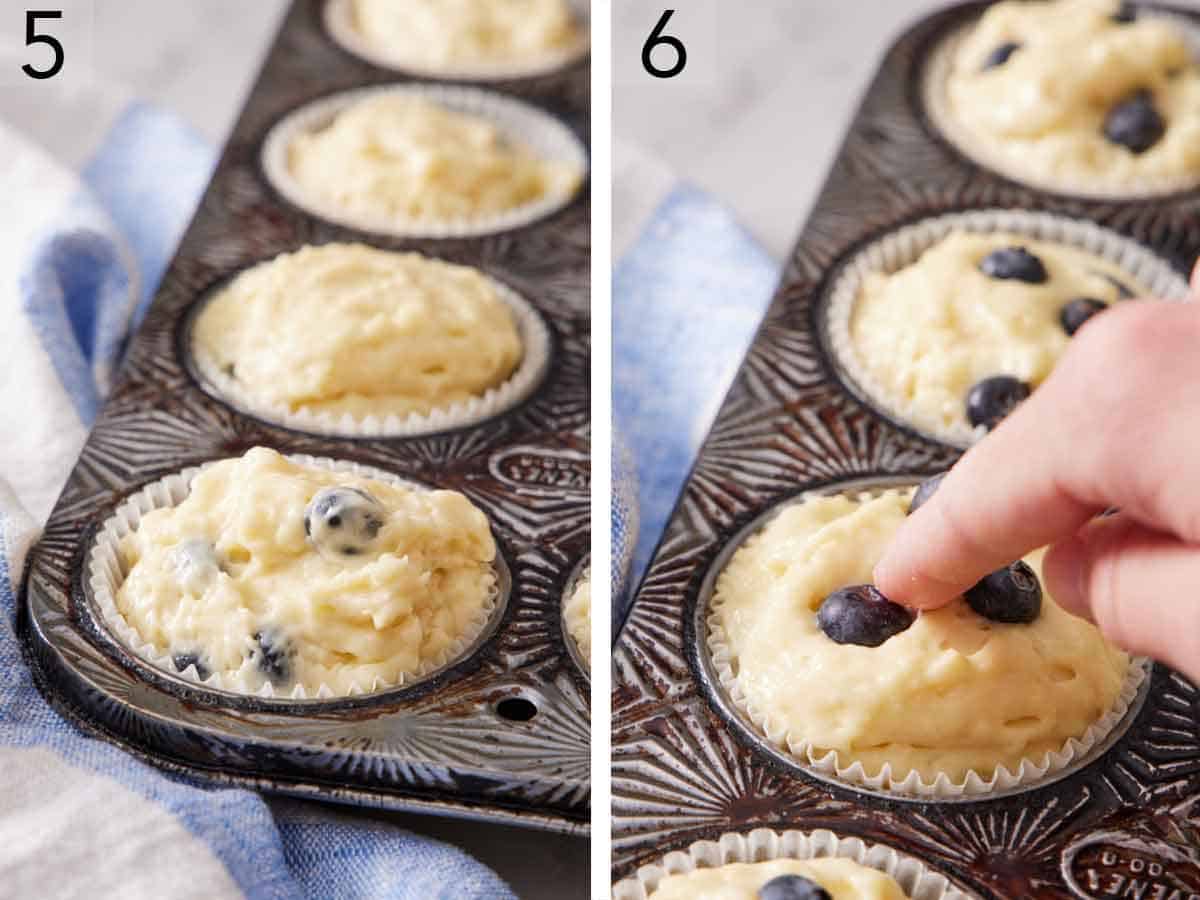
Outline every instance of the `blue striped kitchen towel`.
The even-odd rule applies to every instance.
[[[679,179],[659,162],[618,141],[613,156],[614,271],[613,282],[613,402],[616,424],[630,448],[637,475],[637,508],[639,527],[624,602],[628,601],[645,570],[705,435],[764,314],[777,278],[778,266],[717,199]],[[623,533],[614,531],[614,549],[622,545]],[[623,606],[614,609],[615,619],[624,613]]]
[[[21,659],[14,628],[16,587],[25,557],[69,472],[110,381],[120,348],[154,290],[214,164],[213,150],[172,116],[137,102],[118,90],[92,85],[56,92],[47,82],[32,103],[26,91],[0,90],[0,182],[6,195],[0,224],[0,672],[0,897],[181,899],[188,898],[512,898],[512,892],[493,872],[458,849],[387,824],[309,804],[267,801],[251,791],[200,788],[165,775],[103,742],[85,737],[57,716],[37,692]]]

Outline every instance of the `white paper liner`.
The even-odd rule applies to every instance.
[[[590,579],[590,561],[585,558],[579,565],[569,580],[560,602],[563,633],[570,655],[579,667],[586,674],[590,674],[591,657],[584,653],[573,633],[571,628],[574,618],[570,612],[569,606],[576,590],[580,583],[586,579]],[[590,612],[588,626],[590,630]]]
[[[1031,790],[1062,777],[1095,752],[1099,753],[1120,736],[1128,722],[1126,715],[1134,708],[1140,689],[1149,676],[1151,661],[1133,657],[1113,707],[1080,736],[1068,739],[1058,751],[1048,752],[1040,759],[1024,758],[1015,772],[1000,764],[989,778],[973,770],[957,781],[942,772],[932,781],[926,781],[916,770],[894,774],[889,763],[873,776],[857,761],[842,766],[836,750],[821,751],[801,736],[793,733],[748,699],[733,670],[734,656],[717,613],[721,605],[716,598],[715,579],[705,616],[707,628],[706,648],[712,668],[733,706],[751,723],[757,733],[813,774],[861,789],[888,795],[937,800],[956,800]],[[755,528],[744,533],[726,559],[726,566],[734,553],[786,508],[815,496],[834,496],[841,493],[866,501],[897,487],[840,491],[835,488],[815,490],[783,503]]]
[[[746,834],[725,833],[715,841],[697,841],[684,850],[668,853],[657,863],[640,867],[635,875],[616,884],[613,889],[613,900],[646,900],[666,877],[734,863],[753,863],[781,859],[845,858],[888,875],[897,882],[910,900],[969,900],[970,896],[918,859],[881,844],[868,844],[856,837],[841,837],[825,829],[809,831],[791,830],[780,832],[760,827]]]
[[[1026,170],[1014,156],[1000,149],[998,138],[989,140],[989,136],[972,132],[958,119],[950,102],[947,86],[958,49],[977,23],[976,18],[949,33],[931,52],[921,74],[921,95],[924,107],[932,123],[955,148],[977,163],[1015,181],[1040,190],[1098,200],[1120,200],[1159,197],[1190,190],[1200,184],[1200,172],[1185,175],[1152,177],[1117,183],[1085,178],[1073,179],[1068,176],[1048,176]],[[1200,30],[1191,19],[1139,6],[1139,15],[1168,21],[1176,26],[1190,48],[1195,59],[1200,60]]]
[[[1160,299],[1184,301],[1190,297],[1187,281],[1171,265],[1137,242],[1096,224],[1043,213],[991,209],[947,214],[924,219],[884,235],[855,254],[837,274],[826,298],[823,326],[827,342],[840,369],[863,399],[881,412],[933,440],[964,449],[987,433],[983,426],[972,428],[965,419],[951,427],[932,428],[920,423],[914,415],[912,400],[894,397],[860,362],[850,334],[851,317],[868,274],[891,274],[916,261],[921,254],[955,230],[980,233],[1009,233],[1058,244],[1087,252],[1122,269],[1137,287]]]
[[[346,51],[377,66],[422,77],[459,81],[495,81],[529,78],[550,74],[573,64],[586,56],[590,48],[590,9],[586,0],[576,0],[570,4],[579,26],[579,40],[569,46],[549,50],[522,60],[468,63],[464,61],[436,65],[424,60],[406,60],[373,43],[362,35],[355,26],[351,0],[327,0],[323,12],[324,25],[330,37]]]
[[[357,418],[348,413],[309,409],[291,410],[286,404],[272,403],[254,395],[242,382],[223,371],[218,362],[206,353],[192,330],[189,351],[199,373],[214,393],[241,411],[297,431],[328,436],[355,437],[411,437],[471,426],[504,413],[523,402],[541,382],[549,366],[551,343],[549,329],[541,316],[527,300],[502,283],[481,272],[513,313],[522,346],[522,359],[516,370],[503,382],[478,396],[424,413],[413,412],[404,417],[394,414]],[[202,306],[197,318],[205,312]]]
[[[475,87],[435,84],[390,84],[348,90],[311,102],[288,114],[273,126],[264,142],[261,156],[263,168],[270,183],[291,203],[317,217],[354,229],[400,237],[449,239],[482,236],[520,228],[563,209],[576,197],[588,172],[588,152],[573,132],[556,118],[523,101]],[[405,221],[386,216],[357,215],[312,195],[292,176],[288,164],[288,150],[297,135],[324,127],[345,108],[358,101],[383,92],[424,98],[452,111],[489,120],[510,140],[523,144],[543,160],[566,163],[578,168],[582,181],[572,190],[549,195],[498,214],[465,219],[441,221]]]
[[[85,561],[86,583],[95,610],[99,612],[99,622],[120,645],[165,674],[214,690],[243,695],[293,700],[322,699],[369,694],[409,685],[427,677],[473,652],[500,612],[507,598],[502,596],[498,573],[493,591],[459,638],[436,658],[425,661],[415,672],[403,674],[394,684],[374,676],[371,681],[352,681],[349,688],[336,690],[323,682],[311,694],[302,684],[295,685],[290,692],[277,691],[269,681],[260,686],[239,678],[227,678],[222,672],[212,672],[207,679],[201,679],[193,664],[180,673],[174,666],[171,653],[162,653],[149,643],[126,621],[116,605],[116,593],[128,573],[119,550],[120,541],[136,529],[143,515],[153,510],[178,505],[189,495],[192,478],[215,463],[190,467],[151,483],[130,497],[115,510],[98,531]],[[294,454],[287,458],[296,463],[383,481],[417,490],[431,490],[426,486],[408,481],[382,469],[341,460]]]

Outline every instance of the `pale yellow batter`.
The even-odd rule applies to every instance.
[[[815,882],[829,893],[833,900],[905,900],[906,895],[896,881],[886,874],[844,858],[819,858],[808,860],[781,859],[752,863],[732,863],[712,868],[703,868],[666,877],[649,896],[653,900],[758,900],[758,890],[770,880],[785,874],[801,875]]]
[[[578,46],[582,40],[581,30],[566,0],[352,0],[354,24],[361,37],[373,47],[399,63],[415,63],[435,68],[461,64],[496,63],[521,63]]]
[[[253,692],[268,682],[289,695],[298,684],[311,696],[324,684],[335,694],[399,683],[403,677],[439,664],[471,630],[477,630],[493,601],[497,580],[491,565],[497,553],[485,516],[462,495],[451,491],[425,491],[292,462],[270,449],[258,447],[239,458],[217,462],[194,477],[188,497],[177,506],[148,512],[119,548],[129,571],[115,598],[119,612],[140,637],[184,669],[194,660],[201,677],[218,671],[227,686]],[[332,498],[322,513],[314,499]]]
[[[303,410],[361,418],[425,414],[479,397],[508,379],[522,359],[522,343],[510,307],[499,295],[494,284],[475,269],[406,253],[395,253],[355,244],[328,244],[284,254],[242,273],[208,303],[195,324],[194,347],[205,369],[227,379],[249,404],[294,413]]]
[[[930,432],[955,438],[971,434],[965,411],[965,398],[973,385],[990,376],[1011,375],[1036,388],[1049,374],[1071,339],[1058,319],[1063,306],[1075,298],[1090,297],[1111,304],[1121,298],[1122,290],[1108,278],[1114,278],[1130,292],[1142,294],[1143,289],[1119,267],[1085,252],[1064,245],[1032,240],[1018,235],[954,232],[921,254],[917,261],[894,273],[869,274],[852,309],[849,329],[854,363],[865,376],[862,385],[895,414]],[[1021,246],[1041,259],[1049,278],[1042,284],[990,277],[980,270],[980,264],[992,251],[1011,246]]]
[[[1094,626],[1063,611],[1044,590],[1041,615],[1030,624],[1002,624],[981,618],[960,598],[942,609],[921,613],[910,627],[875,647],[835,643],[817,628],[816,611],[827,595],[848,585],[871,583],[873,567],[905,517],[912,490],[890,490],[875,497],[815,496],[788,507],[737,551],[718,579],[713,615],[734,658],[733,670],[750,708],[787,733],[790,744],[811,744],[817,757],[836,750],[841,769],[860,761],[871,776],[890,763],[893,781],[915,770],[929,783],[941,772],[957,783],[972,769],[986,779],[1001,764],[1015,773],[1024,758],[1041,764],[1047,751],[1058,751],[1112,710],[1131,664],[1127,656],[1107,643]],[[1040,577],[1041,551],[1027,558]]]
[[[568,632],[575,641],[582,657],[590,666],[591,610],[590,570],[587,570],[579,579],[564,607],[564,617]]]
[[[327,127],[298,135],[288,148],[287,163],[291,176],[313,201],[347,216],[397,223],[447,223],[492,217],[541,200],[567,197],[577,189],[583,174],[574,164],[538,158],[530,149],[506,137],[493,123],[483,118],[459,113],[419,96],[381,92],[356,101],[336,115]]]
[[[1122,188],[1135,187],[1150,180],[1200,177],[1200,70],[1178,26],[1144,12],[1131,24],[1113,21],[1119,0],[1058,0],[1031,2],[1009,0],[990,7],[955,52],[944,88],[950,114],[983,152],[997,154],[1006,166],[1042,181]],[[1154,106],[1167,125],[1164,136],[1140,154],[1107,139],[1103,132],[1106,117],[1115,105],[1142,89],[1150,91]],[[1022,45],[1003,64],[984,69],[988,56],[1007,42]]]

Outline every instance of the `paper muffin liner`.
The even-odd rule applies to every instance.
[[[285,404],[269,402],[257,396],[235,377],[228,375],[199,343],[193,326],[188,342],[188,352],[202,381],[211,393],[243,412],[296,431],[326,436],[385,438],[412,437],[472,426],[505,413],[523,402],[541,383],[549,367],[552,344],[549,329],[542,317],[526,299],[507,286],[481,272],[513,314],[522,346],[522,361],[506,380],[477,396],[423,413],[374,415],[358,418],[348,413],[309,409],[293,410]],[[193,322],[203,315],[208,301],[219,292],[219,288],[200,305]]]
[[[322,682],[312,692],[299,683],[287,692],[277,691],[269,681],[260,686],[215,671],[202,680],[193,664],[180,673],[174,666],[171,652],[162,652],[145,640],[126,620],[116,605],[116,595],[128,571],[119,549],[121,539],[136,530],[143,516],[153,510],[176,506],[188,496],[193,478],[214,462],[187,468],[151,483],[125,500],[99,528],[85,560],[85,587],[98,623],[122,647],[166,675],[209,689],[238,695],[292,700],[325,699],[371,694],[411,685],[472,654],[483,642],[508,601],[502,561],[499,555],[493,565],[497,578],[489,597],[457,640],[435,658],[426,661],[414,672],[402,674],[395,683],[376,677],[352,681],[348,689],[336,689]],[[294,454],[287,456],[293,462],[420,490],[431,488],[404,479],[382,469],[341,460]]]
[[[454,85],[409,83],[371,86],[344,91],[312,102],[289,113],[273,126],[264,141],[261,157],[264,174],[275,189],[291,203],[313,215],[342,226],[395,237],[448,239],[486,236],[523,227],[565,208],[576,197],[587,175],[588,159],[584,145],[564,123],[528,103],[480,88]],[[541,159],[574,165],[580,172],[580,183],[573,188],[496,214],[447,221],[400,220],[385,216],[360,215],[338,207],[310,194],[290,172],[287,153],[296,136],[326,127],[341,111],[364,98],[383,93],[420,97],[455,112],[488,120],[508,139],[523,144]]]
[[[585,655],[583,651],[571,630],[571,617],[568,613],[568,607],[579,584],[586,579],[590,579],[590,559],[586,556],[576,567],[568,581],[560,602],[561,610],[561,620],[564,638],[570,656],[576,664],[585,675],[590,674],[591,662],[589,655]],[[589,614],[589,629],[591,623]]]
[[[891,486],[863,489],[824,489],[812,491],[777,506],[755,520],[729,543],[727,550],[718,559],[709,582],[712,586],[704,613],[707,657],[713,673],[731,705],[777,755],[818,777],[850,788],[891,797],[943,801],[971,800],[1029,791],[1060,779],[1106,751],[1127,729],[1143,698],[1142,686],[1148,683],[1151,661],[1133,657],[1113,707],[1079,736],[1067,739],[1059,750],[1044,753],[1040,759],[1024,758],[1015,772],[1000,764],[990,776],[971,770],[963,778],[953,779],[943,772],[928,782],[915,770],[894,773],[888,763],[872,776],[858,760],[843,764],[837,750],[822,750],[776,721],[746,696],[733,669],[734,655],[717,614],[721,604],[716,600],[716,579],[738,549],[767,526],[783,510],[810,497],[843,495],[862,500],[874,499],[890,490],[902,489],[897,478]]]
[[[1145,177],[1122,183],[1104,183],[1095,179],[1048,176],[1025,169],[1018,159],[1000,149],[998,140],[973,132],[957,118],[949,98],[948,79],[953,71],[954,59],[961,45],[978,23],[977,18],[947,33],[931,51],[920,76],[920,92],[924,108],[931,122],[944,138],[969,159],[1008,178],[1039,190],[1097,200],[1123,200],[1160,197],[1190,190],[1200,185],[1200,172],[1176,176]],[[1189,18],[1139,6],[1139,15],[1167,21],[1175,25],[1190,48],[1194,59],[1200,61],[1200,28]]]
[[[952,426],[934,429],[919,423],[913,415],[913,402],[891,396],[889,391],[861,364],[850,334],[851,317],[867,277],[875,273],[891,274],[915,262],[927,250],[952,232],[1009,233],[1085,251],[1125,271],[1135,287],[1163,300],[1188,300],[1188,282],[1167,262],[1133,240],[1095,224],[1044,213],[991,209],[946,214],[925,219],[885,234],[854,254],[837,272],[825,299],[821,328],[838,369],[861,400],[892,419],[934,441],[964,449],[987,433],[983,426],[973,428],[964,420]]]
[[[760,827],[745,834],[733,832],[722,834],[718,839],[694,842],[684,851],[672,851],[656,863],[640,867],[634,876],[617,883],[613,889],[613,900],[646,900],[666,877],[736,863],[754,863],[782,859],[809,860],[819,858],[843,858],[886,874],[897,882],[910,900],[969,900],[970,896],[959,889],[945,876],[933,870],[920,860],[881,844],[869,844],[856,837],[841,837],[825,828],[811,831],[789,830],[779,832]]]
[[[579,25],[579,39],[570,45],[545,51],[521,60],[469,63],[465,61],[437,64],[422,60],[408,60],[374,44],[360,33],[355,24],[351,0],[327,0],[323,12],[324,25],[329,36],[346,51],[376,66],[417,76],[455,81],[497,81],[528,78],[551,74],[576,63],[589,54],[589,4],[582,0],[569,3]]]

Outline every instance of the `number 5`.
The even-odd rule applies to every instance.
[[[680,73],[685,67],[687,60],[686,50],[682,42],[676,37],[661,33],[676,10],[666,10],[660,18],[649,36],[642,49],[642,63],[648,73],[657,78],[670,78]],[[655,67],[651,58],[652,51],[658,46],[664,44],[672,48],[676,54],[676,61],[670,68],[662,69]]]
[[[23,64],[22,69],[29,77],[37,79],[47,79],[53,77],[62,69],[64,62],[64,49],[61,43],[53,36],[36,33],[36,24],[38,19],[62,19],[63,15],[62,11],[39,11],[31,10],[26,12],[26,46],[31,46],[38,43],[48,44],[53,49],[54,61],[49,69],[41,70],[35,68],[30,64]]]

